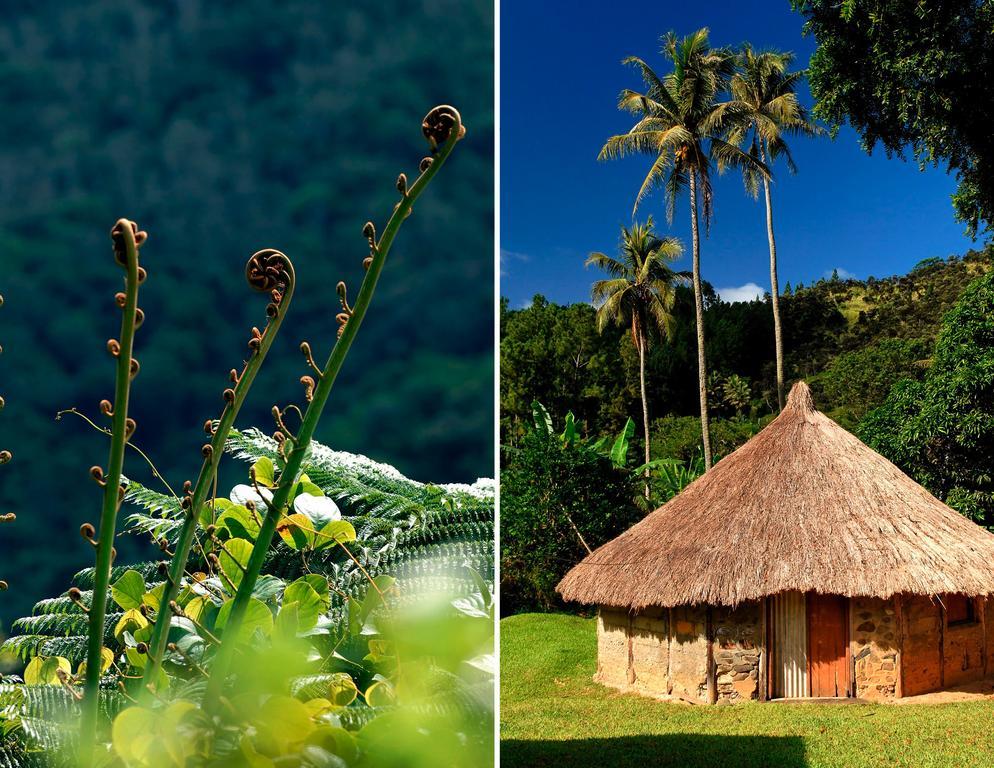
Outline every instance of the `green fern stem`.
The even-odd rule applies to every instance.
[[[101,654],[109,584],[114,551],[113,546],[117,516],[123,496],[121,481],[125,448],[134,425],[127,417],[131,382],[137,371],[137,363],[132,356],[135,331],[139,323],[140,311],[137,306],[139,285],[145,276],[138,263],[139,244],[147,237],[131,220],[119,219],[111,232],[116,260],[126,271],[120,342],[108,341],[108,348],[117,358],[115,397],[113,406],[110,455],[106,475],[96,468],[90,471],[104,487],[103,503],[96,547],[96,561],[93,596],[89,610],[89,627],[84,692],[81,708],[81,764],[90,765],[97,724],[99,687],[102,663]]]
[[[233,602],[221,643],[213,662],[203,704],[208,712],[215,711],[230,670],[242,620],[284,508],[288,504],[304,459],[335,381],[370,304],[392,243],[415,201],[441,167],[458,141],[465,133],[458,111],[451,107],[443,106],[432,110],[423,122],[423,130],[436,153],[433,158],[422,163],[420,176],[409,189],[406,185],[406,178],[400,177],[397,184],[402,196],[394,210],[379,241],[374,243],[374,235],[370,235],[371,254],[366,275],[350,315],[319,377],[275,491],[264,518]]]
[[[212,488],[227,439],[236,417],[288,311],[295,285],[295,272],[288,257],[275,249],[264,249],[251,256],[246,266],[246,277],[250,285],[257,290],[271,292],[273,301],[267,308],[269,319],[261,335],[254,335],[249,343],[253,352],[233,388],[225,391],[226,405],[212,433],[212,439],[204,448],[205,459],[192,492],[184,500],[186,514],[175,546],[148,649],[148,657],[142,679],[141,697],[146,700],[157,677],[167,642],[171,619],[170,604],[178,596],[194,540],[201,511]]]

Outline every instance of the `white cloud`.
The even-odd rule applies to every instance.
[[[833,270],[827,270],[823,273],[824,279],[831,279],[834,270],[838,273],[838,277],[842,280],[855,279],[856,275],[842,267],[838,267]]]
[[[530,260],[529,254],[507,250],[502,248],[500,251],[500,269],[501,275],[505,274],[507,268],[511,262],[526,262]]]
[[[765,294],[765,290],[757,284],[753,282],[749,282],[741,286],[721,288],[716,289],[722,301],[730,303],[739,302],[747,302],[762,298]]]

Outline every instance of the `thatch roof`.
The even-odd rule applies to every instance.
[[[676,496],[623,534],[594,551],[568,573],[556,588],[566,600],[636,609],[691,604],[733,605],[788,590],[885,597],[898,593],[933,595],[954,592],[975,596],[994,593],[994,536],[941,502],[888,461],[814,408],[809,388],[802,381],[793,387],[784,411],[764,429]]]

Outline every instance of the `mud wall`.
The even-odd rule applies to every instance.
[[[702,703],[708,702],[709,626],[709,608],[702,606],[681,606],[670,609],[650,609],[634,614],[614,608],[601,607],[598,620],[598,662],[595,680],[604,685],[649,696],[671,696]],[[750,603],[733,610],[725,608],[711,608],[710,629],[718,699],[733,700],[756,699],[759,692],[759,664],[761,640],[761,612],[759,603]]]

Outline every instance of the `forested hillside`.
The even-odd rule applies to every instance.
[[[811,285],[786,286],[782,301],[788,379],[804,378],[812,385],[818,406],[851,430],[866,412],[884,401],[893,382],[902,377],[922,378],[942,318],[970,282],[994,266],[994,246],[956,257],[923,260],[908,275],[861,280],[822,279]],[[531,401],[542,401],[557,424],[572,410],[588,435],[612,434],[639,411],[637,357],[628,330],[612,326],[598,334],[594,308],[586,303],[558,307],[539,296],[523,311],[501,307],[501,431],[503,444],[514,444],[531,418]],[[719,455],[726,453],[752,434],[774,412],[776,403],[772,319],[768,300],[728,304],[707,287],[705,318],[715,445]],[[692,458],[701,439],[696,422],[697,401],[692,296],[690,289],[680,288],[675,309],[676,327],[672,342],[651,344],[647,366],[647,391],[653,425],[654,455]]]
[[[573,563],[673,496],[704,471],[698,404],[693,298],[690,288],[679,288],[674,308],[676,326],[669,342],[655,338],[649,348],[646,387],[650,415],[651,463],[643,467],[638,360],[630,329],[609,324],[598,334],[595,309],[585,302],[559,307],[538,296],[522,311],[501,307],[502,611],[508,613],[565,607],[553,588]],[[861,281],[832,278],[786,288],[781,296],[787,381],[803,378],[812,386],[817,407],[896,463],[938,497],[983,526],[994,527],[994,489],[988,469],[994,456],[990,448],[994,423],[994,320],[994,246],[959,257],[923,260],[908,275]],[[769,300],[728,304],[705,285],[711,444],[719,459],[743,444],[774,417],[776,402],[772,315]],[[632,438],[628,447],[609,455],[590,446],[621,444],[618,434]]]
[[[15,454],[0,480],[0,510],[19,515],[0,535],[0,557],[11,588],[0,601],[0,621],[23,614],[37,598],[63,591],[71,574],[93,560],[89,546],[71,532],[98,513],[99,499],[87,468],[106,461],[108,441],[72,415],[55,422],[56,411],[75,406],[93,417],[113,387],[113,363],[103,348],[120,324],[112,300],[121,278],[111,254],[109,228],[124,215],[150,233],[142,252],[149,272],[141,303],[147,317],[136,350],[142,371],[135,381],[132,412],[140,427],[134,438],[176,488],[200,467],[203,420],[219,413],[229,369],[241,367],[251,327],[265,324],[265,302],[244,283],[245,260],[260,247],[277,247],[292,258],[302,286],[238,424],[270,427],[272,403],[298,397],[302,363],[297,344],[310,338],[321,357],[334,337],[338,279],[358,288],[368,247],[361,230],[369,217],[381,225],[396,200],[395,178],[423,153],[423,140],[412,128],[434,104],[456,104],[469,131],[443,181],[445,193],[427,198],[413,211],[317,438],[337,449],[369,454],[413,476],[471,482],[492,472],[493,4],[439,0],[413,6],[395,0],[361,5],[298,0],[289,3],[98,0],[79,4],[42,0],[7,4],[0,36],[0,228],[0,292],[7,301],[0,313],[0,391],[8,404],[0,420],[0,445]],[[152,484],[142,464],[129,459],[126,473]],[[140,555],[123,550],[124,563]]]

